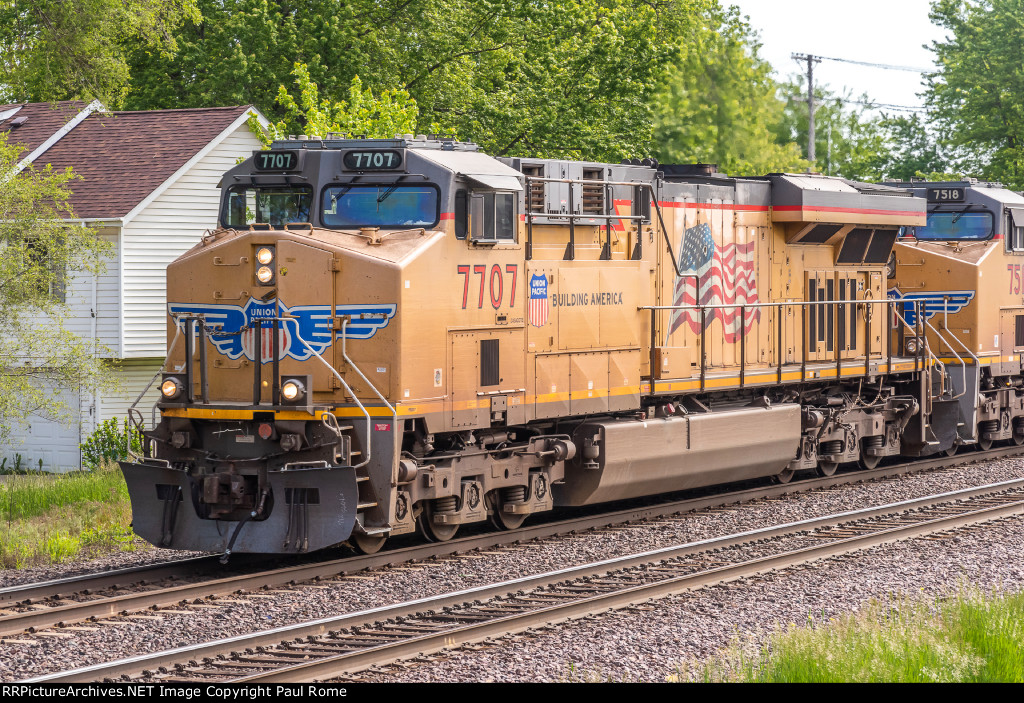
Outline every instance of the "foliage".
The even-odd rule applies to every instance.
[[[933,603],[902,598],[883,602],[874,601],[860,613],[832,620],[808,620],[807,626],[778,630],[756,655],[740,641],[716,659],[696,667],[683,666],[670,680],[790,682],[1024,682],[1024,594],[985,593],[964,587],[959,594]]]
[[[96,471],[54,475],[40,474],[4,477],[0,482],[0,521],[4,522],[0,534],[0,568],[19,568],[39,563],[53,563],[76,557],[88,551],[131,550],[137,547],[130,526],[131,512],[126,485],[119,469],[109,464],[104,464]]]
[[[275,121],[287,118],[288,106],[276,102],[280,86],[291,84],[295,62],[305,65],[323,100],[352,102],[353,78],[376,90],[406,91],[418,107],[421,124],[477,141],[490,154],[615,160],[648,153],[652,127],[650,101],[670,63],[685,55],[688,38],[714,0],[343,0],[197,0],[203,15],[202,22],[186,22],[174,35],[179,50],[172,57],[143,48],[132,53],[133,87],[126,104],[133,109],[187,107],[252,103]]]
[[[352,79],[347,101],[334,102],[329,98],[321,99],[317,84],[310,79],[308,69],[304,64],[296,63],[293,72],[299,91],[298,101],[281,85],[276,101],[287,110],[283,119],[263,130],[254,114],[250,115],[249,127],[267,145],[275,139],[283,139],[289,132],[325,136],[329,133],[345,133],[373,138],[393,138],[396,134],[413,133],[417,130],[418,107],[405,90],[384,90],[376,98],[369,87],[364,90],[358,75]]]
[[[931,20],[946,30],[946,40],[933,43],[938,71],[929,77],[925,98],[936,127],[944,138],[944,144],[957,158],[958,170],[965,170],[985,179],[1001,181],[1014,189],[1024,187],[1024,74],[1021,70],[1021,57],[1024,52],[1024,8],[1018,0],[936,0],[932,5]]]
[[[684,59],[670,71],[664,87],[655,100],[654,154],[660,161],[683,163],[717,163],[722,171],[731,175],[762,175],[769,172],[805,170],[808,164],[801,156],[800,147],[790,139],[778,140],[770,131],[782,120],[785,104],[776,97],[778,87],[771,75],[773,67],[758,56],[759,42],[736,6],[725,10],[716,8],[709,12],[707,20],[693,35]]]
[[[140,454],[142,450],[142,434],[124,418],[119,425],[118,418],[111,418],[99,424],[84,444],[80,445],[82,453],[82,464],[85,469],[96,470],[106,462],[114,462],[128,458],[129,452]]]
[[[7,436],[13,424],[34,414],[61,417],[67,409],[60,402],[57,391],[96,387],[103,384],[106,375],[97,354],[97,344],[77,337],[63,326],[67,309],[63,296],[73,271],[96,273],[102,268],[102,257],[108,248],[92,229],[62,222],[73,215],[68,203],[70,183],[74,176],[70,170],[58,172],[48,166],[40,170],[31,165],[14,175],[23,148],[7,143],[6,135],[0,135],[0,250],[0,324],[5,332],[0,338],[0,440]]]
[[[817,160],[813,168],[827,175],[840,176],[856,180],[873,181],[884,179],[883,166],[888,163],[891,146],[888,132],[881,118],[869,115],[867,107],[856,103],[869,103],[867,95],[855,100],[849,95],[840,95],[819,84],[815,86],[815,147]],[[805,79],[800,77],[781,86],[781,95],[785,101],[783,117],[775,126],[775,138],[780,143],[795,142],[806,149],[809,122]]]
[[[881,154],[872,168],[887,179],[898,179],[907,181],[913,178],[925,178],[929,180],[959,179],[957,175],[946,173],[952,166],[949,162],[945,151],[938,142],[926,120],[919,115],[913,114],[909,116],[883,116],[879,124],[885,132],[889,150]]]
[[[42,516],[58,508],[80,503],[90,503],[116,502],[127,498],[127,490],[119,468],[110,464],[105,464],[95,471],[76,471],[63,474],[49,474],[38,472],[21,476],[9,476],[0,481],[0,518],[5,523]]]
[[[25,101],[52,101],[76,98],[99,98],[112,105],[117,104],[124,93],[130,77],[126,56],[128,46],[140,45],[149,51],[164,54],[173,52],[176,47],[171,31],[185,18],[199,20],[194,0],[10,0],[0,5],[0,85],[6,94],[0,96],[4,102]]]

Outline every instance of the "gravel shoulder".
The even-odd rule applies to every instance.
[[[1024,541],[1024,521],[1010,520],[945,541],[922,540],[881,547],[815,565],[708,589],[653,604],[652,610],[618,612],[471,654],[456,651],[441,661],[399,673],[374,674],[370,681],[561,681],[579,679],[664,681],[682,660],[701,660],[717,652],[737,636],[756,636],[788,622],[803,623],[809,615],[828,618],[861,607],[868,599],[896,592],[937,594],[963,583],[1017,590],[1024,588],[1024,566],[1020,546]],[[771,500],[634,528],[552,539],[507,550],[447,558],[431,564],[392,568],[262,598],[239,598],[218,608],[203,608],[184,615],[164,614],[160,620],[129,619],[91,631],[66,631],[59,636],[0,642],[0,681],[18,680],[42,673],[384,605],[596,560],[833,513],[1024,476],[1024,459],[1008,459],[958,469]],[[101,560],[91,566],[110,569],[128,565],[126,557],[148,558],[165,553],[150,551]],[[34,570],[34,580],[64,576],[64,569]]]

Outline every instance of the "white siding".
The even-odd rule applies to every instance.
[[[235,165],[239,157],[247,157],[260,146],[244,122],[124,226],[122,242],[123,300],[123,358],[148,358],[164,356],[166,348],[166,268],[169,263],[196,244],[205,232],[217,226],[220,192],[217,186],[224,172]]]
[[[20,457],[21,468],[30,469],[42,469],[46,471],[63,472],[80,468],[80,444],[83,439],[81,417],[79,410],[79,393],[75,391],[66,391],[59,394],[70,416],[62,421],[40,416],[31,416],[24,422],[13,427],[7,443],[0,445],[0,458],[6,459],[6,468],[13,468]]]
[[[123,362],[110,370],[115,386],[101,391],[80,393],[72,391],[63,392],[61,396],[67,407],[69,417],[61,421],[35,415],[13,429],[8,442],[0,447],[0,458],[6,459],[8,468],[13,467],[19,454],[23,468],[39,468],[40,459],[44,470],[58,472],[78,469],[81,465],[80,444],[86,441],[99,424],[111,418],[116,418],[119,424],[127,416],[128,410],[160,369],[164,359],[140,359]],[[153,427],[153,409],[158,398],[158,383],[154,383],[136,406],[147,428]]]
[[[160,359],[136,359],[123,361],[114,369],[113,374],[117,382],[117,387],[100,395],[95,413],[98,423],[113,418],[121,419],[127,417],[128,410],[158,372],[164,360]],[[153,427],[153,409],[158,399],[159,379],[149,389],[134,408],[142,414],[146,427]]]
[[[120,289],[118,253],[120,229],[112,227],[101,229],[101,237],[113,246],[102,273],[97,277],[87,273],[71,273],[66,300],[71,311],[65,320],[65,328],[84,339],[92,339],[94,334],[99,347],[106,347],[107,351],[100,354],[104,359],[118,356],[121,339]]]

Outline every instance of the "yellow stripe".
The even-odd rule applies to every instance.
[[[257,408],[241,409],[182,408],[162,409],[162,416],[167,417],[219,420],[253,420],[253,412],[270,412],[266,410]],[[299,411],[279,411],[274,413],[274,419],[279,420],[321,420],[326,411],[318,411],[313,415],[307,412]]]
[[[683,381],[656,381],[655,386],[655,393],[700,390],[700,378]],[[739,388],[738,374],[726,377],[705,378],[704,389]],[[778,383],[778,371],[768,373],[748,374],[744,376],[744,386]],[[836,369],[833,367],[813,369],[808,367],[806,377],[807,381],[836,377]],[[857,365],[855,360],[850,360],[850,366],[842,368],[841,377],[855,377],[864,375],[863,365]],[[913,362],[902,362],[893,364],[891,372],[913,371],[914,367]],[[801,381],[801,372],[783,372],[782,377],[783,382]],[[880,364],[872,367],[872,373],[887,373],[887,364]]]
[[[645,381],[634,385],[540,394],[523,394],[521,403],[528,405],[558,403],[614,396],[624,396],[650,393],[650,382]],[[455,412],[489,407],[489,397],[447,403],[436,401],[422,403],[396,403],[396,411],[399,417],[421,416],[446,412]],[[253,412],[268,412],[257,408],[239,409],[177,408],[162,410],[164,416],[216,420],[253,420]],[[700,391],[700,378],[655,381],[654,393]],[[744,385],[766,385],[778,382],[777,370],[763,371],[745,375]],[[738,374],[705,379],[705,389],[739,388]],[[313,416],[301,411],[280,411],[273,414],[276,420],[320,420],[326,411],[319,411]],[[834,366],[808,369],[806,380],[836,378],[836,371]],[[357,406],[348,405],[335,408],[333,414],[338,417],[353,418],[364,417],[364,411]],[[864,376],[863,366],[852,360],[842,370],[842,377]],[[392,413],[387,407],[368,406],[365,411],[372,417],[390,417]],[[914,362],[897,362],[892,365],[892,373],[914,370]],[[799,382],[802,374],[798,371],[784,371],[782,382]],[[880,363],[872,367],[872,373],[888,373],[887,365]],[[509,394],[513,400],[518,400],[515,394]],[[981,363],[992,363],[987,358]]]
[[[1016,355],[1002,356],[995,356],[979,357],[979,365],[983,366],[995,363],[1015,363],[1021,361]],[[952,365],[959,366],[961,361],[965,362],[969,367],[974,365],[973,359],[969,357],[962,359],[952,358],[940,358],[941,362],[947,365]]]

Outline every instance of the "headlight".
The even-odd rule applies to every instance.
[[[265,266],[270,264],[274,258],[274,252],[272,248],[268,247],[261,247],[257,253],[257,259],[259,263]]]
[[[261,266],[257,271],[256,276],[260,283],[267,284],[271,282],[273,278],[273,271],[270,267],[266,266]]]
[[[283,398],[289,402],[293,402],[302,399],[305,393],[304,386],[301,381],[295,380],[288,380],[283,385],[281,390]]]
[[[170,400],[178,398],[182,393],[183,389],[183,385],[177,378],[171,377],[165,377],[161,385],[161,393],[165,399]]]
[[[915,337],[907,338],[905,345],[907,354],[910,355],[917,355],[919,348],[919,339]]]

